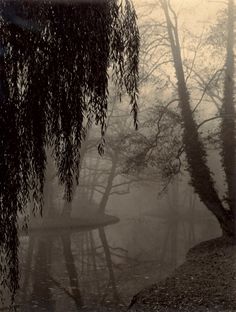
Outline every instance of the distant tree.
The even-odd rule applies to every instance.
[[[96,202],[98,206],[97,212],[104,214],[107,208],[108,200],[114,195],[125,195],[131,192],[131,188],[134,184],[153,181],[151,177],[144,174],[140,175],[136,172],[132,174],[126,170],[126,161],[133,155],[132,142],[138,134],[133,128],[126,110],[122,110],[119,106],[119,101],[117,97],[113,101],[113,105],[109,113],[107,129],[105,137],[106,141],[103,158],[98,156],[96,150],[97,141],[96,131],[91,130],[90,134],[90,138],[87,142],[88,147],[87,152],[84,156],[84,160],[81,164],[81,175],[78,190],[87,194],[88,203],[92,206],[92,202]]]
[[[153,181],[157,180],[163,184],[162,190],[165,190],[176,174],[180,173],[182,161],[181,160],[181,154],[183,153],[183,149],[181,137],[182,133],[181,121],[181,117],[176,107],[178,100],[177,98],[166,102],[159,101],[148,108],[144,115],[143,120],[140,124],[138,133],[129,140],[131,152],[125,160],[125,171],[130,174],[136,174],[144,171],[149,178],[153,178]]]
[[[46,161],[46,147],[51,146],[57,167],[59,180],[65,187],[65,197],[70,200],[74,177],[78,178],[81,144],[86,135],[86,125],[94,121],[101,126],[102,137],[106,128],[106,115],[108,103],[108,78],[109,68],[112,67],[115,81],[120,88],[126,90],[130,97],[135,124],[137,125],[138,66],[139,36],[136,20],[136,16],[132,3],[128,0],[122,2],[113,0],[72,2],[64,4],[56,1],[10,1],[0,0],[0,7],[0,149],[0,257],[0,280],[3,287],[9,288],[13,296],[18,286],[18,260],[17,253],[18,243],[17,218],[19,213],[23,214],[27,202],[32,193],[35,209],[42,209]]]

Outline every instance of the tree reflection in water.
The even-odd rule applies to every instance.
[[[22,266],[22,288],[17,300],[21,307],[18,311],[51,311],[60,312],[87,311],[91,312],[106,311],[125,311],[133,295],[143,288],[165,277],[174,269],[175,265],[184,260],[182,256],[184,249],[188,247],[196,233],[198,237],[202,230],[203,222],[197,222],[197,216],[192,221],[186,217],[185,224],[179,223],[178,218],[170,219],[168,212],[165,215],[157,215],[156,219],[152,216],[138,220],[131,220],[105,228],[88,229],[83,231],[60,230],[31,232],[27,242],[22,238],[22,255],[24,260]],[[158,237],[151,235],[156,232],[159,227]],[[173,211],[170,199],[170,211],[173,216]],[[194,199],[192,203],[194,210]],[[176,226],[172,226],[175,221]]]
[[[55,311],[55,300],[53,300],[53,295],[51,290],[53,285],[51,278],[50,279],[51,261],[52,242],[49,238],[48,240],[42,239],[38,239],[37,253],[35,259],[35,263],[34,268],[32,274],[32,290],[31,294],[30,299],[31,304],[30,305],[26,311]]]
[[[63,250],[64,257],[70,283],[70,287],[72,292],[75,303],[77,308],[81,307],[83,304],[81,293],[79,289],[79,285],[77,272],[76,267],[74,261],[74,259],[71,248],[71,239],[70,234],[66,233],[61,235]]]
[[[50,233],[40,233],[30,235],[25,260],[23,279],[21,290],[21,311],[63,311],[65,304],[65,300],[60,298],[70,298],[73,303],[70,311],[77,311],[81,308],[90,305],[102,306],[111,303],[115,305],[119,305],[120,301],[117,289],[111,253],[104,228],[81,232],[72,235],[69,231],[61,232],[57,235]]]

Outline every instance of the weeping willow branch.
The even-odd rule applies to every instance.
[[[86,125],[93,120],[101,126],[101,136],[105,134],[108,100],[108,83],[110,68],[113,68],[113,77],[118,86],[127,92],[130,97],[135,126],[137,125],[139,33],[136,22],[136,15],[130,0],[111,0],[62,3],[50,1],[14,1],[0,0],[0,150],[0,256],[5,258],[0,263],[0,279],[4,287],[8,287],[13,295],[18,287],[18,263],[17,250],[18,246],[17,217],[19,213],[23,214],[30,196],[33,196],[35,210],[41,209],[43,202],[43,192],[45,168],[47,162],[45,149],[50,145],[57,167],[59,180],[65,187],[65,198],[70,201],[73,182],[78,176],[81,144],[86,135]]]

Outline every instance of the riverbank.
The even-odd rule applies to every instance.
[[[210,241],[203,242],[191,249],[187,254],[185,263],[179,267],[166,279],[161,282],[143,290],[134,297],[131,304],[131,311],[143,312],[147,311],[150,312],[154,311],[163,312],[207,312],[231,312],[236,311],[236,247],[231,240],[223,238],[218,238]]]
[[[85,217],[72,217],[56,216],[53,218],[42,218],[40,217],[31,219],[28,225],[27,231],[21,229],[20,235],[23,236],[30,234],[35,234],[39,233],[47,235],[51,233],[57,235],[62,232],[68,232],[72,233],[86,230],[90,229],[90,230],[99,228],[118,223],[121,220],[117,217],[105,214],[99,214],[89,215]],[[19,226],[22,228],[22,225]]]

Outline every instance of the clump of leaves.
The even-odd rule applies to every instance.
[[[74,178],[78,179],[80,151],[81,144],[86,135],[86,124],[91,124],[92,119],[101,126],[101,134],[104,135],[106,127],[106,115],[108,103],[108,72],[113,68],[113,77],[120,88],[125,89],[130,96],[135,125],[137,124],[138,67],[139,49],[139,36],[134,8],[130,0],[111,0],[62,3],[50,1],[16,1],[0,0],[0,116],[0,255],[5,258],[0,261],[0,274],[3,286],[9,288],[14,297],[18,285],[18,259],[17,255],[18,245],[17,220],[19,213],[23,214],[30,196],[32,195],[36,209],[41,209],[43,202],[43,191],[46,162],[46,147],[51,146],[57,167],[59,180],[65,187],[65,198],[71,200],[71,190]]]

